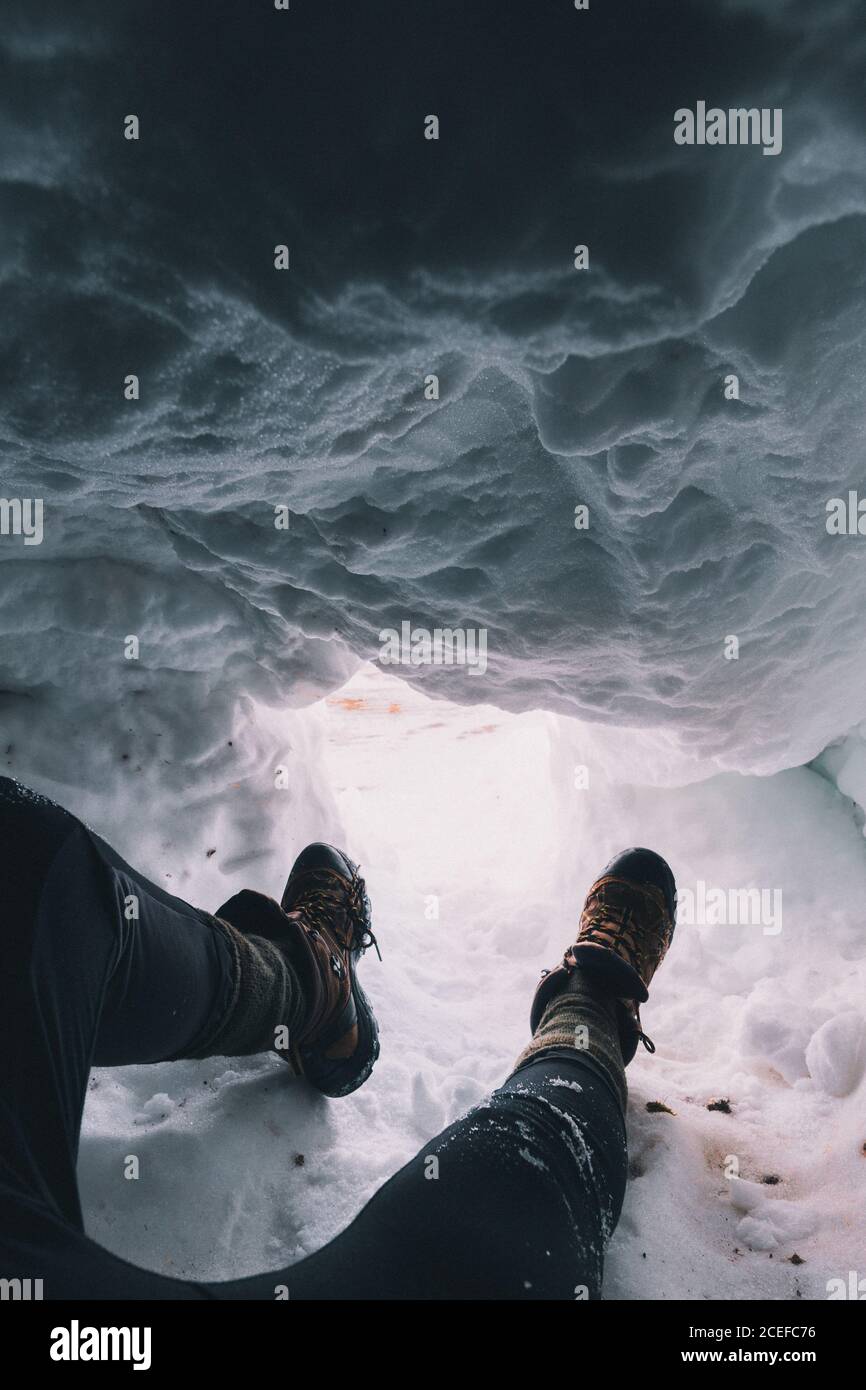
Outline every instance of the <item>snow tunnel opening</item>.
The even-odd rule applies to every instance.
[[[550,852],[556,821],[551,782],[551,716],[541,711],[515,715],[486,704],[466,705],[428,696],[418,687],[373,664],[365,664],[343,686],[320,701],[310,716],[320,722],[325,772],[348,840],[374,878],[399,876],[404,894],[415,893],[425,899],[448,897],[458,883],[471,892],[515,891],[528,886]]]
[[[754,1296],[789,1297],[792,1249],[807,1263],[797,1272],[807,1296],[816,1296],[840,1262],[856,1260],[856,1232],[844,1225],[862,1170],[862,986],[866,947],[856,905],[866,896],[864,836],[834,782],[804,766],[764,778],[695,767],[660,732],[585,724],[541,711],[517,714],[436,699],[376,665],[364,665],[340,688],[300,710],[256,705],[247,710],[246,777],[224,778],[200,804],[206,827],[173,843],[169,887],[210,910],[243,885],[278,895],[294,855],[312,838],[337,842],[362,864],[383,961],[368,952],[359,969],[381,1026],[382,1053],[369,1082],[354,1096],[329,1105],[271,1055],[95,1071],[88,1097],[79,1170],[88,1231],[109,1248],[150,1268],[201,1280],[236,1277],[289,1262],[329,1241],[418,1147],[503,1081],[527,1040],[530,999],[541,969],[555,964],[574,935],[584,892],[611,855],[630,844],[646,844],[668,857],[680,886],[784,890],[782,930],[767,934],[760,922],[681,921],[641,1017],[658,1050],[629,1066],[629,1135],[635,1176],[606,1267],[606,1297],[678,1297],[686,1285],[702,1297],[741,1296],[743,1270],[731,1250],[748,1250]],[[739,1155],[739,1208],[732,1202],[721,1168],[730,1153]],[[136,1154],[147,1182],[124,1182],[124,1161]],[[275,757],[293,773],[286,793],[273,788]],[[207,1213],[188,1201],[189,1190],[208,1192]],[[665,1232],[678,1230],[676,1257],[665,1247]]]

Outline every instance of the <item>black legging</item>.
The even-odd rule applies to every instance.
[[[208,915],[172,897],[134,872],[73,816],[7,779],[0,782],[0,1279],[42,1279],[45,1299],[397,1299],[412,1298],[569,1299],[600,1296],[604,1248],[619,1216],[626,1176],[625,1133],[617,1101],[602,1076],[576,1051],[548,1054],[522,1068],[485,1101],[430,1142],[376,1193],[348,1228],[318,1252],[288,1267],[230,1282],[199,1284],[167,1278],[130,1265],[84,1235],[76,1177],[79,1131],[90,1067],[165,1061],[199,1049],[231,1004],[235,983],[230,952]]]

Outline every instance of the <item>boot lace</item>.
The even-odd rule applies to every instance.
[[[590,941],[616,951],[625,957],[647,987],[668,947],[670,936],[670,922],[662,894],[651,885],[640,885],[608,876],[595,885],[582,915],[578,941]],[[639,892],[646,901],[639,909],[620,899],[626,895],[610,891],[626,889],[629,897]]]
[[[363,954],[370,946],[374,947],[378,957],[382,959],[378,943],[371,926],[371,908],[364,881],[356,869],[349,880],[331,870],[324,869],[312,871],[309,876],[310,883],[304,887],[295,904],[296,910],[301,910],[315,929],[335,932],[334,921],[344,911],[348,921],[348,931],[342,944],[349,949]]]
[[[615,951],[626,959],[647,987],[670,944],[672,925],[663,896],[660,891],[649,885],[641,885],[610,876],[595,883],[582,915],[578,939],[581,943],[589,941]],[[655,1045],[643,1031],[637,1001],[630,1001],[639,1040],[648,1052],[655,1053]],[[638,910],[624,900],[623,888],[630,897],[637,891],[646,900]],[[567,951],[563,963],[569,968],[569,955]]]

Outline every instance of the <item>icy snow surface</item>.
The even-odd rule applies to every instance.
[[[366,667],[346,687],[303,713],[258,711],[262,759],[303,758],[310,786],[268,793],[272,841],[260,847],[252,811],[249,843],[223,842],[218,797],[191,836],[153,832],[135,861],[160,881],[211,909],[243,882],[278,894],[291,858],[312,837],[334,838],[363,862],[384,959],[364,958],[364,979],[381,1021],[383,1051],[371,1080],[354,1098],[329,1103],[290,1077],[277,1059],[216,1060],[94,1072],[88,1099],[80,1166],[88,1226],[95,1237],[126,1256],[165,1273],[211,1279],[241,1275],[298,1258],[338,1232],[378,1185],[428,1139],[502,1079],[527,1037],[530,996],[541,966],[554,963],[571,937],[585,887],[614,850],[647,842],[669,857],[680,884],[783,888],[782,927],[681,924],[643,1012],[657,1055],[639,1054],[629,1071],[632,1181],[607,1265],[606,1296],[632,1298],[826,1297],[826,1280],[862,1266],[866,1171],[862,1023],[866,978],[866,853],[852,803],[825,774],[805,767],[762,779],[729,773],[670,787],[670,762],[657,740],[535,712],[517,716],[433,701],[378,668]],[[118,847],[131,855],[142,828],[128,819]],[[132,1152],[140,1158],[141,1179],[123,1179],[123,1159]],[[590,791],[574,788],[577,765],[589,768]],[[95,827],[111,831],[108,817],[94,814]],[[248,794],[245,780],[223,796]],[[654,1100],[675,1113],[647,1112]],[[727,1100],[731,1113],[706,1107]]]

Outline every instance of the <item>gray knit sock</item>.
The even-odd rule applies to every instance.
[[[549,1002],[532,1040],[516,1060],[515,1069],[528,1060],[551,1048],[570,1048],[589,1058],[610,1083],[625,1113],[627,1086],[620,1043],[615,998],[598,988],[580,968],[573,971],[565,988]]]
[[[243,933],[223,918],[212,918],[213,922],[225,935],[234,958],[234,991],[228,1007],[214,1032],[199,1049],[186,1055],[193,1058],[216,1056],[243,1056],[277,1049],[287,1059],[296,1032],[303,1022],[305,1007],[302,989],[296,972],[277,945],[265,938]]]

